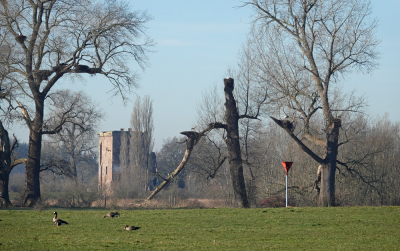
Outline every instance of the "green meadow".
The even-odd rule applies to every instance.
[[[249,209],[227,208],[203,209],[191,209],[119,210],[120,218],[102,218],[108,211],[101,209],[64,209],[60,208],[41,211],[14,209],[0,209],[0,250],[400,250],[400,207],[343,207],[321,208],[288,208],[265,208]],[[54,209],[58,212],[58,217],[70,223],[59,228],[52,221]],[[137,231],[126,231],[123,226],[127,224],[142,227]]]

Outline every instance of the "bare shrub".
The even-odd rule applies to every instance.
[[[98,194],[96,190],[91,189],[83,184],[75,181],[71,181],[66,184],[64,191],[60,194],[60,195],[58,199],[58,204],[68,207],[89,207],[92,203],[94,201],[98,198]]]
[[[97,177],[95,177],[89,181],[81,182],[78,178],[77,180],[55,175],[49,172],[42,172],[41,175],[41,183],[42,199],[43,203],[47,201],[47,205],[55,206],[70,207],[90,207],[93,201],[97,201],[99,197],[97,189]]]
[[[193,209],[201,208],[205,208],[204,204],[197,199],[192,199],[194,200],[187,200],[186,208]]]
[[[283,196],[279,195],[275,196],[273,196],[265,199],[260,202],[259,205],[261,207],[275,207],[273,208],[280,207],[285,207],[286,203],[285,198]]]

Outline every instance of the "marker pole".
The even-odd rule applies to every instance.
[[[286,207],[288,207],[288,175],[286,172]]]

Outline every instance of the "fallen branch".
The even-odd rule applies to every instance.
[[[194,146],[202,136],[198,133],[193,131],[186,131],[180,133],[183,134],[187,136],[186,147],[185,153],[183,158],[181,162],[177,168],[165,179],[164,180],[152,193],[141,205],[146,205],[148,202],[150,200],[157,194],[172,180],[182,171],[188,161]]]

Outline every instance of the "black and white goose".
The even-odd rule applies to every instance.
[[[57,212],[52,213],[55,215],[53,219],[53,221],[57,226],[58,228],[60,225],[64,225],[69,224],[65,221],[57,218]]]
[[[129,231],[132,230],[137,230],[141,228],[139,227],[125,225],[124,229],[125,227],[125,230]]]
[[[111,212],[109,213],[108,213],[102,217],[104,219],[106,217],[112,217],[110,218],[118,217],[119,219],[120,215],[118,212]]]

